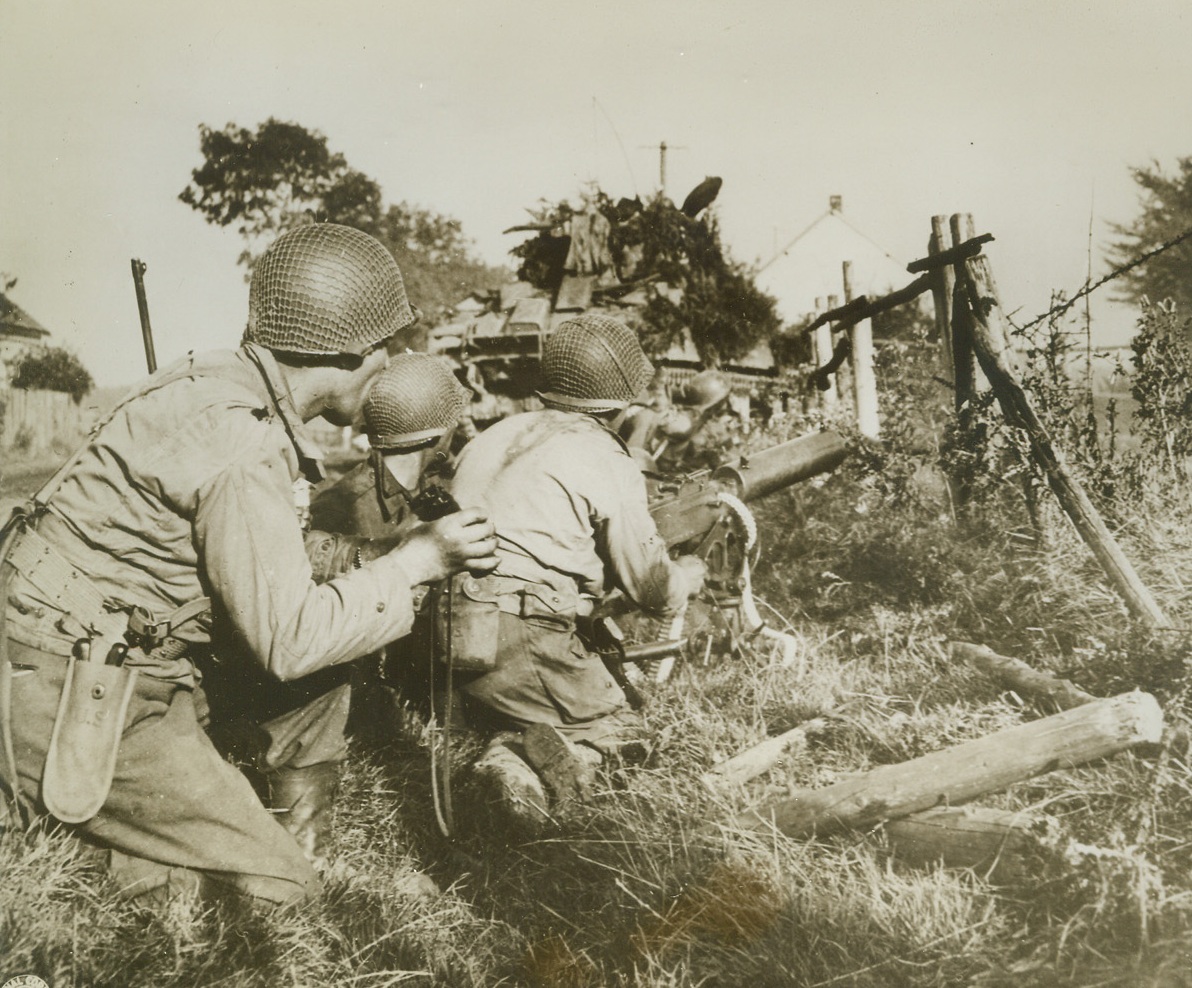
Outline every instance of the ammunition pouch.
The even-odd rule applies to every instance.
[[[49,812],[63,822],[77,824],[87,822],[100,811],[110,791],[127,710],[135,689],[138,672],[125,667],[71,658],[67,660],[65,680],[52,731],[42,778],[42,801]]]
[[[454,668],[465,671],[481,673],[490,671],[496,667],[499,644],[499,618],[501,611],[498,594],[483,585],[484,581],[463,573],[452,578],[447,592],[438,599],[434,618],[437,641],[444,643],[445,651],[440,653],[440,657],[449,661]]]
[[[532,625],[567,633],[575,628],[579,599],[548,586],[513,578],[489,575],[477,578],[465,573],[451,579],[450,599],[440,596],[436,613],[436,636],[440,642],[449,643],[450,651],[440,655],[444,659],[449,655],[454,669],[486,673],[496,667],[500,643],[500,613],[515,616]]]

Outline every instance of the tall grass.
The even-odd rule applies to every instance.
[[[432,816],[425,725],[413,710],[394,708],[357,733],[336,816],[332,863],[323,900],[304,910],[259,915],[233,905],[178,901],[156,913],[115,900],[98,861],[63,832],[43,828],[0,838],[0,973],[39,973],[57,985],[282,985],[771,986],[1172,986],[1192,983],[1192,790],[1186,730],[1164,746],[1038,777],[982,799],[985,805],[1033,812],[1056,820],[1049,863],[1009,887],[965,871],[910,868],[894,858],[881,830],[805,840],[737,830],[725,822],[747,807],[962,742],[1048,713],[949,659],[949,639],[980,641],[1105,696],[1139,687],[1157,695],[1172,726],[1185,726],[1189,712],[1189,634],[1143,631],[1133,622],[1066,521],[1039,486],[1017,436],[987,410],[980,436],[948,434],[949,402],[930,344],[913,340],[882,349],[886,437],[865,445],[832,478],[774,496],[756,509],[764,543],[753,576],[765,612],[794,635],[808,661],[806,673],[777,667],[760,647],[687,667],[651,692],[646,716],[653,748],[645,764],[604,771],[591,804],[537,841],[519,841],[478,814],[467,768],[456,771],[457,836],[443,839]],[[1189,626],[1192,544],[1179,445],[1156,428],[1110,450],[1103,422],[1089,422],[1071,382],[1053,373],[1032,383],[1055,430],[1064,440],[1128,554],[1178,625]],[[829,723],[766,775],[729,791],[710,791],[700,777],[716,761],[815,716]],[[973,496],[967,507],[955,502],[948,472],[964,468]],[[1172,315],[1151,314],[1153,334],[1171,329]],[[1147,401],[1179,401],[1177,387]],[[1156,348],[1179,348],[1170,333]]]

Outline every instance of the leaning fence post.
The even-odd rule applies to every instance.
[[[1050,487],[1082,538],[1100,563],[1106,575],[1134,615],[1153,627],[1170,628],[1171,624],[1120,548],[1076,478],[1069,469],[1061,452],[1055,445],[1018,378],[1007,326],[987,258],[979,255],[965,260],[958,270],[972,320],[974,349],[981,366],[1006,417],[1026,430],[1036,459],[1043,468]]]

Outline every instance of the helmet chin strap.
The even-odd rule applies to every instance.
[[[409,507],[413,508],[416,503],[417,494],[409,489],[393,475],[385,461],[386,457],[384,450],[374,448],[370,450],[369,459],[374,475],[374,484],[383,520],[387,522],[392,521],[392,512],[389,507],[389,501],[399,494]],[[434,462],[446,463],[450,461],[449,448],[456,429],[452,428],[446,430],[432,447],[429,462],[419,468],[418,476],[414,479],[414,488],[418,488],[424,475]],[[427,445],[420,445],[408,450],[393,450],[388,455],[407,455],[426,450]]]

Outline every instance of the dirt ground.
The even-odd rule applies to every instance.
[[[28,460],[10,459],[6,456],[0,467],[0,501],[23,498],[32,494],[50,477],[60,464],[58,459],[46,459]]]

